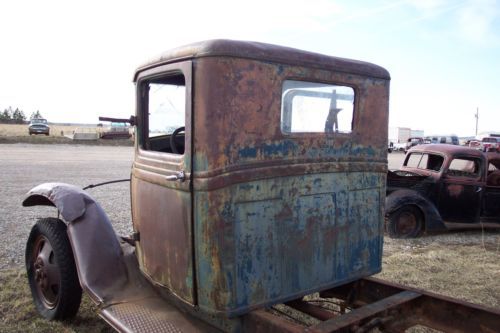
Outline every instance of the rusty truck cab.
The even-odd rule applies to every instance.
[[[260,306],[272,304],[374,274],[381,270],[385,184],[387,156],[387,133],[389,81],[389,72],[375,65],[259,43],[213,40],[175,49],[138,69],[135,76],[137,91],[137,136],[131,183],[133,223],[139,268],[151,282],[185,302],[208,312],[234,316]]]
[[[419,324],[455,332],[493,332],[498,325],[499,312],[369,277],[381,270],[387,164],[387,139],[389,75],[383,68],[367,63],[321,55],[288,48],[258,43],[221,40],[212,40],[175,49],[138,69],[135,76],[137,91],[137,113],[127,121],[136,125],[135,156],[130,180],[133,228],[133,236],[118,238],[107,215],[86,189],[124,180],[111,181],[80,188],[64,183],[46,183],[33,188],[23,202],[24,206],[49,205],[57,207],[57,218],[40,219],[31,230],[26,249],[27,274],[36,309],[46,319],[67,319],[75,316],[79,307],[83,288],[97,306],[97,313],[119,332],[364,332],[377,327],[389,331],[401,331]],[[284,308],[297,312],[291,321]]]

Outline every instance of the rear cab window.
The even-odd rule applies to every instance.
[[[353,126],[355,92],[353,88],[348,86],[304,81],[285,80],[283,86],[282,93],[281,116],[281,131],[285,134],[312,133],[341,133],[348,134],[352,132]]]

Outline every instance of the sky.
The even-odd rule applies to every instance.
[[[390,126],[424,130],[425,134],[455,134],[469,137],[475,134],[475,112],[479,110],[479,131],[500,131],[500,0],[410,0],[400,1],[378,0],[363,1],[333,0],[240,1],[236,0],[186,1],[93,1],[18,0],[0,2],[0,112],[9,106],[22,109],[27,116],[37,110],[51,122],[97,123],[99,115],[127,118],[135,112],[133,74],[137,67],[171,48],[207,39],[221,38],[256,41],[287,46],[319,53],[371,62],[386,68],[391,73]]]

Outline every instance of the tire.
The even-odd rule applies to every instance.
[[[421,235],[423,231],[424,222],[423,215],[419,208],[415,206],[407,205],[400,208],[393,213],[389,214],[389,215],[386,219],[386,230],[391,238],[415,238]]]
[[[63,221],[53,218],[45,218],[38,221],[31,230],[26,247],[26,266],[29,284],[34,302],[38,312],[45,318],[49,320],[62,320],[74,317],[78,311],[81,302],[82,290],[80,286],[73,254],[66,231],[67,227]]]

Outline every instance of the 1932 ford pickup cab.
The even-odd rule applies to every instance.
[[[269,308],[283,302],[325,321],[309,330],[320,332],[332,332],[362,325],[374,326],[374,318],[387,309],[425,299],[422,294],[368,280],[354,283],[381,270],[387,161],[387,137],[378,135],[387,132],[388,117],[389,73],[380,66],[260,43],[214,40],[174,49],[138,69],[134,78],[137,89],[137,112],[129,121],[136,126],[135,156],[131,174],[132,236],[120,238],[116,236],[104,211],[86,191],[67,184],[43,184],[31,190],[23,206],[50,205],[57,207],[59,218],[41,219],[32,229],[26,249],[26,267],[37,310],[48,319],[63,319],[73,316],[78,310],[82,287],[99,306],[99,315],[118,330],[127,332],[180,331],[303,331],[304,327],[278,316]],[[350,312],[339,323],[334,313],[301,301],[302,296],[320,291],[326,297],[344,298],[343,312],[380,299],[378,307],[359,308],[362,313]],[[416,318],[406,326],[422,321]],[[390,325],[387,318],[378,322]]]

